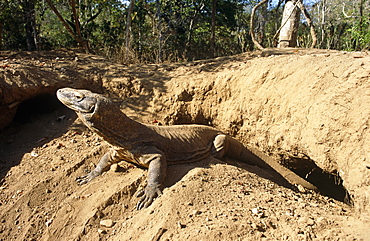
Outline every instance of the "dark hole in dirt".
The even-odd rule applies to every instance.
[[[20,104],[17,110],[17,112],[14,118],[14,122],[20,123],[23,124],[31,122],[36,121],[40,115],[46,114],[50,113],[63,106],[61,102],[58,100],[54,94],[42,94],[25,101]]]
[[[299,158],[291,158],[286,161],[287,166],[298,175],[313,184],[319,188],[320,192],[324,195],[345,203],[349,205],[353,204],[350,196],[348,192],[343,185],[343,181],[340,176],[336,173],[331,174],[331,173],[326,172],[315,164],[311,159]]]

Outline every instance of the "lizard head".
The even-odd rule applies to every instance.
[[[98,94],[92,93],[91,91],[85,90],[81,90],[69,88],[62,88],[57,91],[57,98],[65,105],[71,109],[75,111],[83,114],[84,113],[94,113],[95,110],[97,106],[98,102],[99,99],[97,98]]]
[[[76,112],[78,116],[86,126],[95,131],[100,132],[105,128],[103,126],[116,123],[115,121],[124,115],[116,105],[107,98],[102,95],[87,90],[68,88],[62,88],[57,91],[57,98],[65,105]]]
[[[110,141],[115,138],[111,137],[114,130],[118,128],[123,128],[120,126],[120,119],[127,118],[125,114],[120,111],[119,107],[115,105],[112,101],[102,95],[87,90],[68,88],[63,88],[58,90],[56,94],[58,99],[65,105],[76,112],[80,120],[89,128],[100,135],[104,138]]]

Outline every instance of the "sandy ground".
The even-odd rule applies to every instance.
[[[86,185],[78,186],[74,180],[93,168],[109,147],[101,138],[87,129],[71,110],[56,104],[45,113],[33,115],[34,109],[30,113],[17,115],[17,120],[0,132],[0,165],[1,169],[0,206],[0,240],[370,240],[370,221],[366,208],[369,202],[369,156],[367,148],[370,140],[368,128],[370,96],[369,80],[370,70],[368,53],[342,53],[338,52],[292,50],[282,53],[270,50],[263,53],[253,53],[210,60],[175,64],[123,66],[92,56],[80,54],[54,56],[47,59],[48,53],[32,56],[26,53],[14,55],[3,54],[2,65],[3,81],[11,83],[12,73],[22,72],[30,81],[37,81],[37,71],[60,71],[59,64],[68,72],[69,68],[80,73],[92,75],[102,86],[102,92],[113,99],[127,115],[141,122],[162,124],[197,123],[212,125],[235,137],[245,144],[256,148],[295,170],[305,177],[313,175],[315,169],[332,173],[334,181],[341,184],[341,177],[348,192],[338,196],[332,193],[298,192],[278,180],[262,169],[229,159],[219,160],[210,158],[201,162],[170,166],[163,194],[149,208],[140,211],[134,210],[138,199],[134,194],[145,185],[146,171],[123,161],[115,168]],[[330,182],[329,177],[318,182]],[[346,204],[351,199],[354,206]],[[44,105],[37,101],[32,105]],[[326,189],[336,189],[331,185]]]

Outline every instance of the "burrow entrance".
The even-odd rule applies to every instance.
[[[349,205],[353,205],[353,201],[345,187],[343,185],[343,181],[338,173],[329,173],[325,171],[316,165],[312,159],[306,158],[296,158],[292,157],[285,161],[285,165],[292,171],[304,179],[316,186],[320,191],[324,195],[345,203]]]
[[[24,124],[30,122],[37,121],[40,116],[46,114],[50,113],[64,106],[56,97],[55,94],[45,93],[47,94],[41,94],[37,96],[27,100],[23,102],[19,105],[16,113],[13,120],[14,122]]]

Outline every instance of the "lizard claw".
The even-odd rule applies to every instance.
[[[97,176],[95,172],[91,171],[93,172],[91,172],[84,176],[78,177],[77,176],[76,181],[78,185],[82,185],[87,183],[94,179]]]
[[[145,189],[140,191],[136,196],[141,198],[137,204],[136,207],[137,210],[142,210],[140,209],[146,208],[151,205],[155,198],[163,194],[162,193],[162,192],[159,187],[160,187],[160,185],[150,184],[152,185],[148,185]]]
[[[88,178],[88,175],[84,175],[86,176],[77,177],[76,180],[76,181],[78,185],[82,185],[88,183],[91,179]]]

